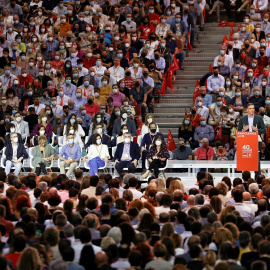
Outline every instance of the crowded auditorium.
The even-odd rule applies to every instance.
[[[0,270],[225,270],[270,270],[270,21],[270,0],[39,0],[0,0]]]

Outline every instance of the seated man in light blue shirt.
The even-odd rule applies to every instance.
[[[78,118],[79,116],[82,120],[82,126],[85,132],[85,134],[88,134],[89,133],[89,129],[90,125],[92,122],[92,118],[88,113],[87,115],[85,106],[82,106],[79,108],[79,112],[77,116]]]
[[[209,107],[212,103],[212,96],[206,93],[207,91],[206,92],[206,88],[205,86],[201,86],[200,89],[200,96],[203,100],[203,104],[205,107]],[[196,98],[195,106],[197,106],[197,100]]]
[[[224,87],[225,80],[223,76],[219,74],[219,69],[218,67],[214,67],[213,70],[213,75],[209,76],[207,82],[207,88],[211,94],[216,94],[218,91],[220,87]]]
[[[82,95],[82,89],[78,88],[77,88],[75,93],[75,97],[73,97],[74,102],[78,108],[79,107],[80,107],[87,103],[87,99],[86,97]]]
[[[75,95],[76,90],[76,86],[71,83],[71,76],[67,75],[66,77],[65,84],[64,84],[61,86],[64,90],[64,94],[69,97],[72,98],[76,97],[76,93]]]
[[[74,143],[74,135],[70,134],[67,136],[68,142],[68,144],[64,146],[63,147],[58,157],[60,160],[60,172],[61,174],[65,174],[65,168],[68,167],[68,170],[66,174],[67,177],[71,177],[70,176],[73,172],[75,168],[79,166],[79,162],[81,158],[81,149],[79,145]]]
[[[74,114],[77,115],[79,111],[79,107],[77,105],[76,106],[74,101],[73,99],[69,99],[68,101],[69,111],[70,114]]]
[[[71,49],[71,53],[69,57],[67,58],[66,58],[65,62],[69,60],[71,61],[72,68],[77,68],[77,60],[80,59],[76,56],[77,54],[76,50],[77,49],[73,48]]]

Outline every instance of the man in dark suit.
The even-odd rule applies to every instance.
[[[128,130],[132,137],[135,137],[136,135],[136,126],[134,120],[127,118],[127,114],[126,110],[122,110],[121,113],[121,119],[117,119],[115,120],[112,133],[113,137],[117,137],[119,134],[121,130],[121,126],[124,124],[126,124],[128,128]]]
[[[259,115],[254,114],[255,112],[255,107],[253,103],[249,103],[247,106],[247,109],[248,115],[241,117],[239,123],[238,127],[238,131],[247,132],[258,132],[259,136],[266,133],[266,128],[262,117]],[[258,171],[254,173],[256,175],[260,173],[260,161],[257,162],[259,162]],[[260,142],[259,144],[259,150],[260,148]]]
[[[128,172],[131,173],[135,173],[139,158],[140,158],[140,149],[137,143],[131,141],[131,134],[129,133],[125,133],[124,136],[124,142],[118,144],[117,147],[114,157],[115,164],[115,168],[120,175],[122,173],[124,168],[128,168]]]
[[[23,163],[22,164],[23,159],[27,159],[28,157],[28,155],[25,149],[23,144],[19,143],[18,142],[18,137],[17,133],[11,133],[10,137],[11,141],[11,143],[6,146],[5,153],[6,156],[5,173],[8,175],[10,172],[12,166],[16,167],[15,168],[15,172],[13,173],[18,176],[22,167]]]

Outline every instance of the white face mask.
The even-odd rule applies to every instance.
[[[10,132],[13,133],[15,132],[15,128],[10,128]]]
[[[99,146],[101,143],[101,139],[97,139],[96,142]]]
[[[199,107],[202,106],[202,102],[200,101],[198,102],[197,103],[197,104]]]
[[[100,122],[101,122],[102,119],[99,117],[97,119],[98,124]]]
[[[47,117],[42,117],[42,122],[46,122],[47,121]]]
[[[95,72],[90,72],[90,74],[92,77],[95,76]]]
[[[136,68],[140,65],[138,63],[134,63],[134,67]]]
[[[14,137],[16,138],[13,138],[13,140],[16,144],[18,141],[18,137]]]
[[[122,116],[122,118],[126,119],[127,118],[127,114],[125,112]]]
[[[119,90],[114,88],[112,92],[115,94],[117,94],[118,91]]]
[[[153,119],[152,118],[148,118],[147,121],[149,124],[152,123]]]
[[[124,142],[128,144],[128,142],[129,144],[131,140],[130,139],[130,138],[126,138],[125,137]]]
[[[154,143],[158,146],[160,146],[162,142],[158,140],[159,141],[157,141]]]
[[[233,111],[233,109],[231,107],[229,110],[229,113],[232,113]]]
[[[97,131],[98,134],[101,134],[102,132],[102,128],[98,128]]]
[[[125,134],[123,133],[128,133],[128,130],[127,129],[123,129],[122,133]]]
[[[261,85],[265,86],[266,84],[267,83],[263,81],[262,83],[261,81]]]
[[[19,122],[21,121],[21,117],[16,117],[16,121]]]
[[[18,80],[14,80],[14,85],[18,85],[19,83],[19,81]]]
[[[69,132],[70,134],[74,134],[74,130],[70,130]]]
[[[45,130],[41,130],[39,131],[40,135],[44,135],[45,134]]]

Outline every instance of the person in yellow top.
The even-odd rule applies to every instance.
[[[251,20],[249,15],[248,14],[244,16],[244,22],[246,25],[246,30],[250,32],[251,34],[254,30],[254,25],[250,22],[253,20]]]
[[[103,76],[101,80],[100,92],[101,93],[99,94],[107,99],[110,93],[111,94],[112,92],[112,88],[109,84],[109,78],[107,76]]]
[[[106,99],[105,97],[100,95],[100,89],[97,87],[95,87],[94,90],[94,103],[99,104],[97,105],[106,104]]]

